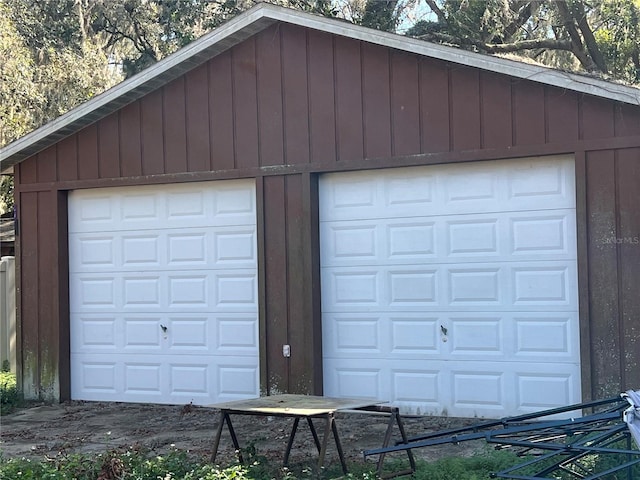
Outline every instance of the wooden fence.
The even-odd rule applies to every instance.
[[[16,370],[16,311],[15,290],[16,286],[15,281],[15,258],[7,256],[0,259],[0,363],[3,369],[8,365],[9,369],[14,373]]]

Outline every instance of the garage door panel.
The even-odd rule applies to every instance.
[[[399,358],[422,358],[426,355],[434,357],[440,354],[441,348],[439,333],[439,325],[443,323],[439,317],[429,316],[419,313],[406,312],[402,313],[376,312],[364,313],[323,313],[323,346],[325,358],[339,357],[344,358],[365,358],[376,361],[376,354]]]
[[[470,263],[464,268],[458,264],[417,266],[402,265],[397,267],[381,265],[377,268],[371,267],[328,267],[323,269],[322,288],[323,293],[322,302],[323,312],[357,311],[363,308],[385,311],[397,309],[408,311],[437,311],[441,310],[458,311],[479,311],[548,310],[551,305],[555,311],[575,310],[577,294],[577,273],[575,261],[550,261],[543,266],[534,262],[486,263]]]
[[[71,339],[72,353],[76,353],[94,350],[115,352],[122,344],[122,330],[117,317],[113,315],[84,314],[75,316],[75,323],[74,327],[71,331]]]
[[[322,192],[320,222],[339,220],[389,218],[478,213],[575,208],[575,185],[573,164],[540,158],[510,161],[508,168],[504,168],[505,161],[482,162],[405,168],[380,175],[378,171],[354,172],[337,176]]]
[[[71,308],[72,312],[106,311],[112,311],[117,310],[121,302],[117,297],[116,292],[122,291],[120,279],[116,278],[111,274],[88,274],[84,275],[71,275],[70,284],[70,290]]]
[[[515,330],[514,341],[514,351],[516,360],[520,359],[541,362],[553,362],[574,363],[579,356],[579,340],[574,332],[578,331],[579,321],[577,312],[551,312],[529,313],[522,312],[513,315],[512,324]]]
[[[391,366],[390,370],[391,392],[393,392],[393,403],[400,406],[407,405],[412,405],[415,410],[415,405],[420,405],[421,413],[435,413],[439,414],[443,404],[446,404],[444,396],[443,379],[443,371],[432,369],[417,365],[412,367],[410,364],[402,366]]]
[[[501,317],[485,318],[479,319],[475,317],[469,318],[457,318],[449,322],[450,326],[447,330],[447,335],[443,334],[442,339],[451,342],[450,349],[453,358],[467,358],[471,356],[478,358],[489,358],[497,356],[505,357],[505,336],[502,331],[502,327],[503,323]]]
[[[407,218],[330,221],[321,223],[320,231],[322,247],[322,266],[386,265],[443,263],[462,263],[494,261],[498,262],[554,260],[565,260],[575,256],[575,210],[561,209],[552,211],[507,212],[488,214],[458,215],[442,215],[432,216],[427,219]]]
[[[580,378],[579,367],[575,365],[563,365],[559,367],[549,364],[519,364],[515,372],[515,379],[516,405],[519,411],[527,413],[578,403],[574,400],[580,397]]]
[[[526,212],[526,214],[514,214],[509,219],[509,233],[504,238],[509,238],[508,253],[519,259],[525,259],[538,260],[542,258],[557,259],[575,258],[576,232],[575,210],[558,209],[551,212]]]
[[[72,354],[72,397],[88,400],[127,401],[136,402],[209,404],[220,401],[258,396],[258,383],[259,371],[252,357],[228,359],[207,355],[174,356],[138,355],[135,360],[121,361],[114,361],[112,355],[93,355],[89,357],[83,354]]]
[[[256,364],[250,360],[243,362],[241,356],[232,362],[226,361],[223,359],[214,366],[216,371],[215,378],[219,401],[229,401],[256,397],[260,396],[259,387],[259,370]]]
[[[110,234],[102,233],[98,234],[84,233],[70,235],[70,249],[78,254],[70,258],[70,272],[90,272],[137,271],[147,269],[180,270],[187,268],[192,270],[205,269],[255,268],[257,264],[256,251],[256,235],[255,226],[231,226],[229,227],[185,228],[175,232],[157,229],[141,232],[123,231]]]
[[[433,166],[325,175],[320,182],[320,228],[325,391],[347,397],[361,387],[363,395],[379,394],[381,400],[391,399],[407,411],[455,415],[500,417],[579,401],[579,332],[578,328],[574,164],[571,158],[530,159]],[[542,390],[558,388],[543,401],[530,393],[536,384]]]
[[[258,328],[255,187],[251,181],[233,181],[144,187],[127,187],[71,192],[69,202],[70,299],[72,372],[72,398],[80,399],[178,403],[193,401],[198,404],[214,403],[221,398],[255,396],[258,389]],[[238,386],[230,385],[235,375]]]
[[[477,412],[482,416],[494,416],[498,415],[507,408],[512,407],[509,403],[509,396],[507,392],[508,375],[504,370],[503,365],[493,365],[493,369],[488,365],[483,365],[482,369],[476,370],[470,365],[465,364],[457,368],[452,368],[451,374],[452,404],[456,411],[465,412],[469,416],[477,416]],[[469,415],[472,411],[474,415]]]
[[[532,159],[526,162],[513,162],[513,167],[505,171],[508,186],[507,193],[507,199],[516,209],[529,210],[568,208],[575,208],[575,181],[574,166],[572,162],[556,162],[543,159]]]
[[[69,222],[68,227],[70,233],[97,232],[111,232],[111,227],[117,220],[117,213],[120,208],[119,199],[113,198],[112,191],[106,190],[102,191],[85,191],[81,198],[76,197],[68,206],[69,216]]]
[[[349,366],[345,366],[330,359],[325,359],[323,365],[323,371],[325,375],[324,395],[331,397],[343,397],[356,398],[383,399],[385,394],[389,390],[385,384],[388,383],[388,375],[383,364],[376,364],[374,367],[370,362],[359,360],[354,360],[350,362]]]
[[[544,266],[525,265],[513,267],[511,271],[513,291],[513,305],[547,306],[552,305],[559,307],[575,307],[575,300],[577,296],[577,276],[574,262],[549,262]]]
[[[255,314],[242,314],[224,313],[216,317],[215,322],[215,339],[217,352],[221,356],[254,356],[258,355],[259,345],[259,339],[257,323]]]
[[[214,272],[213,277],[214,290],[213,291],[213,304],[217,309],[226,311],[249,312],[257,312],[258,305],[257,298],[257,276],[254,270],[227,270]]]
[[[256,357],[258,353],[258,332],[255,313],[226,313],[186,314],[163,314],[159,315],[139,314],[120,314],[109,316],[98,314],[81,314],[76,316],[71,341],[72,353],[108,352],[115,355],[136,354],[179,355],[202,354],[213,351],[220,357],[235,357],[239,356]]]
[[[501,288],[506,283],[505,279],[506,275],[505,268],[497,265],[481,265],[475,264],[471,267],[463,268],[446,268],[447,305],[451,307],[484,307],[493,310],[504,304],[505,291]]]
[[[213,255],[209,263],[224,268],[255,268],[257,264],[257,255],[256,246],[257,244],[255,227],[245,227],[238,226],[234,227],[223,227],[217,228],[213,235]]]

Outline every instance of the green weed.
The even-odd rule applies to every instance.
[[[338,464],[319,471],[315,466],[296,466],[285,468],[269,465],[264,457],[255,456],[250,464],[220,467],[195,458],[185,451],[174,449],[163,455],[154,455],[150,452],[137,449],[122,450],[118,449],[95,455],[63,455],[38,461],[22,458],[4,459],[0,454],[0,479],[15,480],[156,480],[270,480],[329,479],[344,478],[350,480],[376,480],[376,473],[373,464],[351,464],[350,473],[344,477]],[[517,456],[505,452],[487,452],[468,458],[447,458],[431,463],[417,461],[418,469],[412,477],[403,477],[415,480],[489,480],[491,473],[518,462]],[[406,461],[394,460],[387,465],[390,470],[406,468]]]
[[[22,404],[22,396],[17,387],[16,378],[15,374],[4,370],[0,372],[0,415],[5,415],[13,411]]]

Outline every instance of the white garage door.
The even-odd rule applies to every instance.
[[[393,402],[406,412],[437,415],[498,417],[525,413],[580,401],[580,380],[577,288],[574,165],[572,158],[538,158],[333,174],[321,177],[320,196],[324,382],[325,394],[337,396],[364,396]]]
[[[259,394],[256,234],[255,190],[253,181],[224,181],[200,183],[96,189],[71,192],[69,196],[69,226],[71,345],[71,391],[73,399],[141,402],[209,404],[221,400],[254,397]]]

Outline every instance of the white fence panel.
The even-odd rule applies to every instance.
[[[15,373],[16,369],[16,328],[15,261],[15,257],[1,257],[0,264],[0,363],[3,367],[7,361],[11,371]]]

